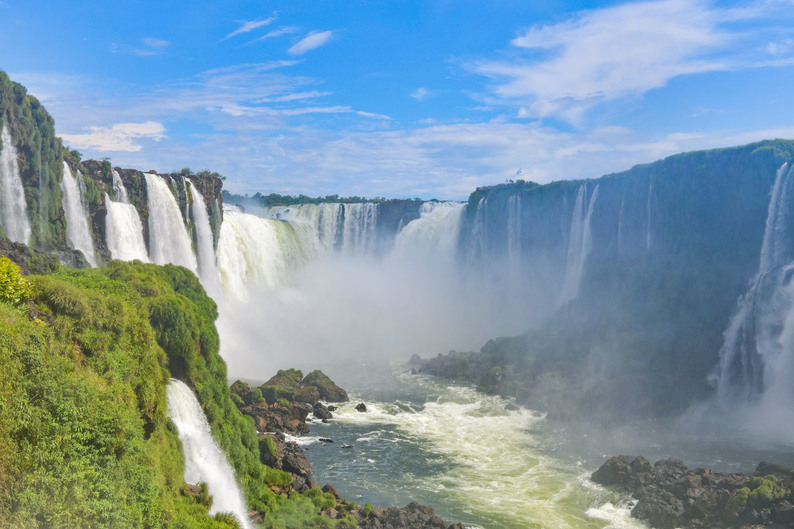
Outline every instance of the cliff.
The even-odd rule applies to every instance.
[[[477,354],[458,354],[435,359],[424,365],[424,371],[473,381],[488,391],[514,396],[529,404],[563,416],[601,414],[612,419],[673,413],[714,392],[706,381],[717,365],[724,334],[738,300],[757,271],[773,183],[778,169],[794,155],[794,141],[768,141],[735,148],[686,153],[595,180],[558,182],[542,186],[525,182],[478,189],[469,199],[459,249],[469,266],[489,274],[505,273],[510,281],[527,283],[527,306],[542,307],[543,317],[534,320],[532,329],[519,337],[494,339]]]

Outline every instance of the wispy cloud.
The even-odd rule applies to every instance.
[[[420,87],[412,92],[409,96],[421,102],[427,99],[431,94],[426,88]]]
[[[163,54],[171,42],[164,40],[152,37],[148,37],[141,39],[143,46],[141,47],[133,47],[120,45],[115,43],[111,44],[111,51],[115,53],[121,53],[144,57],[154,56]]]
[[[704,0],[653,0],[582,12],[561,23],[533,26],[511,41],[513,47],[510,60],[483,61],[467,65],[469,69],[495,80],[490,97],[485,98],[488,104],[496,102],[517,107],[519,117],[538,118],[557,116],[576,122],[585,110],[598,103],[641,94],[664,85],[677,76],[749,67],[757,64],[747,59],[740,43],[748,36],[730,25],[756,17],[769,16],[769,5],[780,3],[769,0],[734,9],[719,8]],[[766,52],[774,56],[788,49],[787,40],[767,45]]]
[[[312,32],[287,50],[290,55],[301,55],[327,44],[331,39],[333,35],[333,31],[316,32]]]
[[[140,123],[119,123],[105,127],[89,127],[90,132],[83,134],[62,135],[63,139],[73,148],[84,149],[91,149],[102,152],[134,152],[139,151],[143,148],[137,141],[141,139],[147,139],[160,142],[164,137],[165,127],[160,123],[152,121]]]
[[[249,42],[248,44],[253,44],[253,43],[275,38],[290,34],[298,33],[299,28],[292,26],[286,26],[269,32],[264,35],[257,38]]]
[[[225,36],[223,40],[225,40],[241,34],[248,33],[259,28],[270,24],[276,20],[276,14],[268,18],[249,21],[237,21],[240,25],[237,29]]]

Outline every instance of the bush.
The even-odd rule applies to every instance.
[[[29,299],[32,295],[32,290],[30,282],[22,275],[18,266],[5,256],[0,256],[0,301],[9,302],[13,304],[19,304]]]

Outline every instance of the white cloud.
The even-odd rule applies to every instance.
[[[513,60],[484,62],[468,66],[474,71],[498,80],[493,92],[500,101],[520,105],[522,115],[528,117],[543,117],[558,115],[576,118],[576,112],[600,102],[643,93],[663,85],[676,76],[726,69],[730,64],[715,55],[733,41],[734,36],[720,26],[727,14],[712,8],[702,0],[661,0],[626,4],[597,10],[581,12],[572,19],[557,24],[532,27],[511,42],[519,56]]]
[[[241,25],[236,29],[224,37],[224,40],[228,39],[241,34],[247,33],[259,28],[270,24],[275,21],[277,17],[274,15],[265,19],[261,19],[252,21],[237,21]]]
[[[89,127],[90,132],[85,134],[63,134],[62,137],[70,147],[80,149],[91,149],[103,152],[108,151],[120,151],[133,152],[140,151],[143,147],[135,140],[146,139],[159,141],[164,138],[165,127],[160,123],[152,121],[140,123],[119,123],[105,127]]]
[[[324,31],[322,32],[313,32],[308,34],[307,36],[287,50],[290,55],[301,55],[320,47],[328,43],[333,35],[333,31]]]
[[[420,102],[425,100],[431,93],[424,87],[420,87],[411,93],[410,96]]]
[[[165,50],[170,44],[170,42],[152,37],[147,37],[140,40],[144,46],[138,48],[120,45],[116,43],[112,43],[110,47],[112,52],[116,53],[120,52],[125,54],[146,57],[164,54]]]
[[[777,56],[785,54],[794,49],[794,39],[789,38],[778,42],[770,42],[766,45],[765,49],[768,54],[773,56]]]
[[[248,43],[249,44],[286,35],[296,33],[300,30],[296,27],[292,26],[287,27],[283,27],[269,32],[264,35],[257,38]]]

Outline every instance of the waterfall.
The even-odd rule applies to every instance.
[[[89,264],[93,267],[98,266],[94,248],[94,244],[88,217],[88,209],[84,197],[84,186],[80,174],[73,176],[68,164],[63,161],[63,179],[61,183],[61,188],[63,192],[63,205],[66,218],[67,240],[71,247],[81,251]]]
[[[792,363],[794,352],[794,285],[791,280],[794,273],[794,246],[790,229],[794,207],[794,168],[784,164],[778,171],[772,189],[759,261],[759,268],[746,293],[739,298],[735,311],[724,334],[724,342],[720,352],[720,363],[711,381],[717,385],[717,400],[726,407],[737,402],[773,403],[788,408],[794,395],[794,375]]]
[[[373,249],[377,234],[378,206],[374,203],[343,204],[344,217],[342,247],[342,251],[349,255],[365,255],[368,251]]]
[[[124,204],[128,204],[130,203],[127,191],[118,173],[115,169],[112,169],[113,185],[113,199]]]
[[[344,225],[343,221],[344,207],[341,203],[323,203],[321,204],[302,204],[290,206],[277,206],[266,208],[265,213],[270,218],[311,225],[317,234],[319,242],[324,250],[333,250],[342,242]]]
[[[565,275],[562,290],[556,306],[561,307],[577,296],[584,274],[586,260],[592,249],[590,223],[598,193],[599,185],[596,185],[588,202],[587,197],[587,184],[581,184],[573,210],[570,231]]]
[[[462,214],[466,204],[449,202],[425,202],[420,209],[420,217],[408,223],[396,236],[394,248],[389,256],[410,259],[418,256],[422,258],[437,259],[447,263],[452,264],[455,258],[457,246],[461,225]]]
[[[224,208],[224,219],[221,228],[217,251],[217,261],[222,287],[226,295],[238,299],[248,299],[248,285],[270,288],[274,288],[288,282],[290,272],[298,268],[319,252],[319,242],[313,227],[307,223],[289,222],[260,217]]]
[[[484,262],[487,260],[488,241],[487,202],[486,197],[482,197],[478,202],[475,214],[472,231],[472,245],[471,250],[474,256],[478,250],[480,260]]]
[[[24,191],[17,162],[17,152],[12,140],[8,126],[4,127],[0,123],[0,139],[2,143],[2,149],[0,149],[0,225],[6,237],[15,242],[28,243],[31,233],[30,221],[27,214],[27,206],[25,200]]]
[[[155,174],[145,173],[147,188],[149,218],[148,220],[150,257],[155,264],[165,264],[170,263],[186,267],[195,273],[198,265],[184,221],[177,202],[168,185],[162,178]]]
[[[143,226],[137,210],[132,204],[113,201],[106,192],[105,197],[105,204],[107,209],[106,224],[106,231],[107,245],[112,258],[126,261],[137,260],[149,262],[148,256],[143,235]]]
[[[514,274],[519,272],[521,259],[521,220],[522,208],[520,195],[514,194],[509,196],[507,205],[508,207],[507,232],[507,257],[511,272]]]
[[[213,243],[213,239],[209,216],[204,198],[195,186],[191,180],[186,181],[193,199],[190,205],[190,213],[193,220],[196,238],[196,251],[198,258],[198,265],[199,275],[202,283],[211,294],[219,294],[219,279]]]
[[[200,404],[189,387],[179,380],[172,379],[167,388],[168,404],[168,414],[178,430],[178,435],[183,447],[185,466],[184,478],[187,483],[196,484],[203,482],[207,484],[208,490],[213,499],[210,515],[220,512],[231,512],[245,529],[254,528],[248,517],[242,493],[236,481],[233,470],[222,451],[214,440]]]

